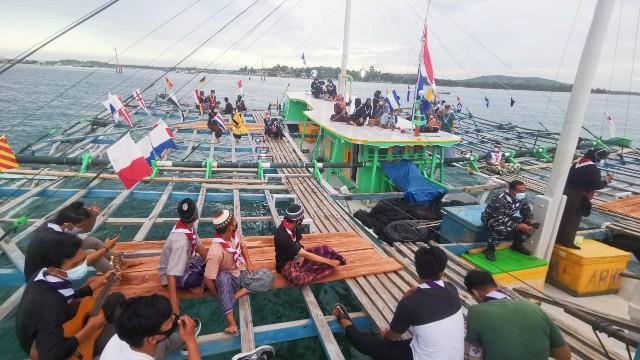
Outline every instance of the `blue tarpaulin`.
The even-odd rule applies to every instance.
[[[427,205],[436,200],[440,199],[446,194],[446,190],[439,185],[431,182],[422,175],[420,171],[414,163],[410,161],[402,161],[398,162],[383,163],[383,168],[385,173],[395,186],[405,193],[405,199],[412,203],[418,203]]]

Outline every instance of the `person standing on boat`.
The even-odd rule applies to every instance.
[[[215,90],[211,90],[209,95],[206,97],[206,101],[209,108],[209,110],[211,110],[215,108],[217,100],[215,92]]]
[[[388,329],[381,332],[381,336],[361,331],[354,326],[344,305],[338,304],[334,305],[333,313],[344,330],[349,341],[359,351],[375,359],[386,359],[460,360],[464,359],[464,322],[462,307],[457,289],[453,284],[442,280],[448,257],[441,248],[433,246],[431,247],[420,247],[415,254],[415,266],[422,283],[416,287],[409,289],[398,304]],[[401,336],[409,330],[414,335],[411,340],[401,340]]]
[[[235,115],[233,115],[231,123],[232,123],[232,133],[235,139],[236,143],[240,143],[239,142],[242,136],[247,134],[248,131],[245,125],[244,117],[240,111],[236,109]]]
[[[441,130],[449,133],[454,134],[455,132],[455,115],[449,104],[445,105],[442,113],[439,118],[440,118]]]
[[[185,198],[179,202],[177,211],[179,219],[164,243],[158,266],[161,285],[167,287],[173,313],[179,313],[178,289],[189,289],[200,296],[204,291],[204,285],[203,280],[207,250],[201,241],[194,226],[198,216],[196,205],[190,198]]]
[[[276,262],[276,271],[282,275],[290,284],[296,287],[307,285],[332,273],[336,267],[347,264],[345,258],[327,245],[323,245],[313,248],[305,249],[301,242],[302,238],[302,234],[299,228],[304,219],[304,210],[299,204],[293,204],[287,208],[283,221],[276,231],[274,237],[274,242]]]
[[[229,97],[224,97],[225,105],[225,107],[223,111],[222,112],[223,115],[232,115],[233,113],[233,104],[231,104],[228,98]]]
[[[213,216],[213,223],[215,230],[215,234],[207,255],[204,282],[212,296],[217,298],[226,321],[225,333],[235,334],[238,329],[233,314],[234,304],[240,298],[247,295],[251,292],[261,292],[270,290],[274,280],[274,275],[268,269],[255,269],[250,260],[246,244],[237,231],[238,227],[237,221],[231,212],[227,210],[217,210]]]
[[[32,234],[25,256],[24,272],[25,280],[29,279],[44,266],[43,264],[48,256],[44,251],[43,243],[65,239],[67,234],[76,237],[80,234],[91,232],[101,209],[94,205],[90,208],[86,207],[83,202],[76,201],[61,210],[54,218],[37,228]],[[88,235],[81,239],[82,249],[87,251],[87,263],[91,265],[99,272],[107,272],[114,269],[109,260],[114,256],[119,256],[113,249],[121,236],[117,234],[103,242],[95,237]],[[123,265],[127,267],[139,264],[141,260],[125,260]]]
[[[244,100],[242,95],[237,95],[236,106],[236,111],[239,112],[246,112],[247,110]]]
[[[17,308],[15,320],[15,330],[18,342],[23,351],[32,359],[66,359],[75,354],[80,345],[88,341],[94,341],[94,354],[98,355],[110,338],[114,330],[110,323],[112,319],[112,313],[125,298],[121,293],[112,293],[106,299],[99,313],[84,320],[81,330],[71,336],[65,336],[64,323],[75,317],[79,305],[78,300],[88,296],[93,296],[93,292],[105,285],[112,272],[88,279],[85,285],[77,289],[73,289],[71,281],[80,281],[88,274],[87,258],[80,239],[70,234],[62,234],[63,238],[41,244],[42,250],[46,255],[43,259],[42,266],[29,278]],[[91,337],[96,333],[100,334],[95,340]]]
[[[215,135],[216,141],[218,144],[223,134],[223,130],[220,123],[224,123],[222,116],[218,113],[216,107],[209,112],[207,126],[211,132]]]
[[[465,285],[478,304],[470,307],[467,316],[467,330],[465,338],[465,354],[469,360],[536,359],[546,359],[550,358],[562,360],[571,360],[571,351],[558,328],[540,307],[526,300],[515,300],[501,292],[492,276],[487,272],[472,270],[465,277],[464,281]]]
[[[604,149],[589,149],[578,161],[571,166],[565,187],[564,192],[567,198],[556,239],[557,244],[567,247],[579,249],[580,247],[574,243],[577,231],[583,216],[589,216],[591,211],[591,199],[593,198],[595,191],[605,188],[613,179],[612,175],[608,175],[602,178],[600,170],[597,165],[600,161],[606,158],[610,154]]]
[[[502,241],[507,241],[512,240],[511,250],[530,256],[530,252],[524,247],[524,243],[533,233],[537,227],[537,223],[533,222],[533,212],[526,200],[526,185],[521,181],[515,180],[509,183],[509,188],[492,199],[481,215],[481,220],[484,225],[488,227],[489,233],[489,237],[486,248],[484,252],[487,260],[492,261],[496,261],[495,247]],[[515,217],[518,213],[520,217]]]

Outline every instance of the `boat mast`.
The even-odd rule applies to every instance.
[[[347,76],[348,47],[349,43],[350,23],[351,4],[351,0],[346,0],[345,7],[345,13],[344,28],[342,51],[341,72],[338,81],[338,93],[345,95],[345,99],[349,97],[345,92],[347,88],[346,86]]]
[[[539,232],[539,239],[534,239],[535,247],[534,256],[550,260],[564,206],[564,200],[563,191],[578,142],[592,87],[608,27],[616,0],[598,0],[595,9],[593,19],[585,43],[576,74],[562,129],[556,149],[552,170],[545,194],[536,199],[536,213],[540,208],[543,216],[536,218],[542,221],[543,226]]]

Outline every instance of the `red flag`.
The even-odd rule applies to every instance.
[[[173,88],[173,84],[169,79],[168,77],[165,77],[165,84],[167,89],[171,89]]]
[[[422,41],[421,62],[421,69],[422,75],[426,77],[430,85],[434,86],[435,84],[434,72],[428,47],[427,34],[427,25],[425,24]]]
[[[240,87],[240,90],[243,86],[242,80],[238,80],[238,81],[237,83],[239,89]]]

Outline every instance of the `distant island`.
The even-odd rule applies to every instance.
[[[436,78],[436,83],[440,86],[491,89],[505,89],[538,91],[571,92],[572,84],[536,77],[518,77],[502,75],[486,75],[462,80],[442,79]],[[306,79],[311,77],[311,71],[316,70],[320,79],[337,79],[340,71],[339,67],[293,67],[278,64],[272,67],[261,69],[245,66],[235,70],[205,69],[194,67],[179,67],[173,71],[194,74],[198,73],[209,74],[218,74],[223,73],[227,74],[289,78],[301,78]],[[363,77],[360,70],[348,70],[347,72],[355,81],[387,83],[415,84],[416,74],[399,74],[383,72],[371,66],[365,71]],[[65,66],[89,68],[115,68],[116,64],[106,63],[98,61],[87,61],[70,59],[47,61],[27,60],[22,63],[27,64],[46,66]],[[640,92],[632,92],[595,88],[590,92],[600,94],[631,95],[640,95]],[[125,68],[134,68],[168,70],[170,67],[161,67],[125,64],[119,64]],[[12,60],[0,57],[0,64],[9,62]]]

